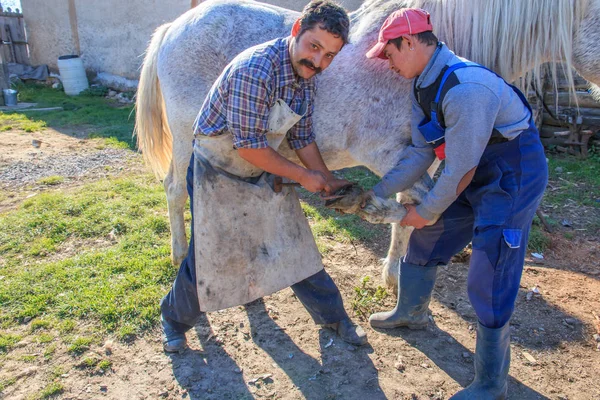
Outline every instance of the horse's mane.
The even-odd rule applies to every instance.
[[[541,78],[548,72],[556,88],[558,80],[556,63],[546,64],[548,55],[553,55],[554,60],[561,60],[571,92],[575,90],[572,68],[572,41],[573,33],[583,18],[590,0],[391,0],[367,0],[355,14],[359,29],[368,30],[367,37],[374,35],[387,16],[395,10],[404,7],[420,7],[430,12],[435,34],[458,55],[491,68],[509,81],[520,79],[517,83],[524,89],[529,89],[533,81],[541,88]],[[363,20],[370,25],[362,24]]]

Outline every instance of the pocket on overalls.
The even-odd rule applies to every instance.
[[[503,229],[503,234],[504,240],[507,246],[512,249],[520,248],[521,244],[522,234],[522,230],[520,229]]]

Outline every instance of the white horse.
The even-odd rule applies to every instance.
[[[318,145],[329,168],[333,170],[362,165],[381,176],[393,167],[401,151],[410,144],[410,82],[389,71],[386,62],[366,59],[365,52],[376,42],[379,27],[391,12],[402,7],[422,7],[431,13],[436,35],[458,54],[489,67],[510,81],[526,76],[540,77],[542,64],[551,61],[562,61],[569,69],[565,72],[572,84],[571,67],[591,83],[595,94],[599,95],[600,73],[600,0],[369,0],[351,15],[350,44],[345,47],[326,71],[318,76],[318,91],[315,104],[314,124]],[[219,74],[232,58],[246,48],[279,37],[287,36],[300,13],[248,0],[207,0],[170,23],[157,28],[145,56],[137,98],[136,130],[139,148],[158,177],[163,178],[167,196],[172,238],[172,260],[177,266],[186,255],[187,247],[183,214],[186,200],[186,172],[192,151],[192,124],[207,93]],[[393,225],[392,241],[383,269],[383,278],[391,287],[396,285],[399,260],[405,251],[411,230]],[[397,195],[399,201],[419,201],[431,183],[427,175],[410,192]],[[298,162],[293,152],[283,150],[282,155]]]

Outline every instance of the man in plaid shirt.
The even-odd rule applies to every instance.
[[[312,123],[315,89],[315,76],[330,65],[334,58],[348,41],[349,19],[344,9],[328,0],[316,1],[306,6],[301,16],[293,26],[291,36],[274,40],[247,50],[236,57],[225,69],[212,87],[204,102],[194,125],[194,133],[197,138],[201,135],[211,136],[232,135],[232,144],[238,156],[252,165],[270,173],[298,182],[306,189],[312,192],[332,193],[349,182],[334,177],[323,161],[315,140]],[[161,300],[161,319],[163,330],[163,345],[166,352],[178,352],[186,348],[185,332],[197,323],[201,315],[197,295],[193,231],[188,254],[182,264],[171,291]],[[344,309],[340,293],[330,276],[323,270],[291,287],[316,323],[335,330],[343,340],[356,345],[366,344],[367,340],[364,330],[351,321]],[[283,100],[294,113],[304,116],[288,132],[286,136],[289,146],[295,151],[305,168],[286,159],[269,146],[267,138],[270,111],[279,99]],[[194,156],[187,173],[188,191],[193,200],[193,174]]]

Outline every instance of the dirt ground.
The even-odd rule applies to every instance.
[[[446,399],[472,380],[476,317],[466,295],[467,263],[454,263],[445,268],[440,268],[431,307],[432,315],[427,331],[402,330],[377,331],[355,316],[369,334],[369,344],[359,348],[345,344],[330,331],[317,327],[289,288],[249,305],[207,314],[188,336],[190,349],[181,354],[169,355],[162,353],[159,328],[129,344],[110,338],[89,350],[111,360],[113,366],[107,373],[91,375],[85,369],[73,368],[61,378],[65,388],[59,399],[244,399],[257,398],[290,399]],[[552,245],[544,254],[543,264],[528,258],[523,275],[515,313],[511,321],[512,341],[512,362],[510,372],[509,399],[600,399],[600,350],[592,335],[600,333],[600,234],[589,233],[567,240],[557,231],[552,237]],[[0,143],[0,174],[7,174],[12,165],[37,159],[42,164],[53,165],[49,159],[62,160],[64,164],[82,154],[99,156],[105,162],[137,169],[141,164],[140,157],[126,150],[127,165],[106,155],[110,149],[99,148],[95,143],[46,130],[43,139],[48,147],[33,148],[30,137],[8,148],[5,132]],[[351,305],[355,287],[365,275],[372,276],[374,284],[380,284],[381,258],[386,257],[388,234],[379,241],[337,245],[324,256],[324,264],[342,292],[347,310],[352,314]],[[6,363],[0,376],[19,376],[18,381],[2,392],[5,399],[25,399],[43,388],[43,379],[57,365],[76,365],[78,360],[58,348],[52,361],[20,370]],[[13,195],[0,202],[0,211],[9,209],[33,192],[47,189],[33,187],[23,191],[17,184],[9,185],[4,180],[0,186]],[[107,171],[103,167],[71,178],[63,185],[75,185],[99,177],[94,171]],[[22,342],[10,354],[25,355],[37,352],[35,343]],[[395,299],[390,295],[381,309],[393,308]],[[61,174],[50,167],[45,176]],[[14,180],[24,179],[13,168]]]

